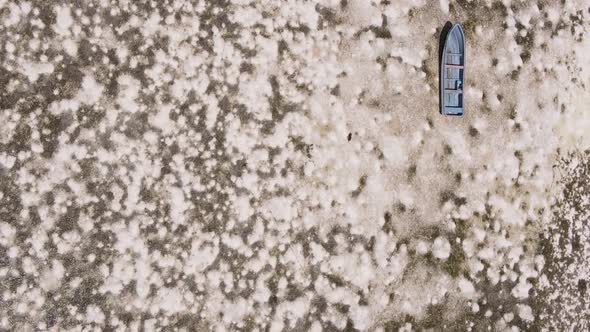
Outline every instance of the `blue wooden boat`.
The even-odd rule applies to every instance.
[[[446,37],[441,60],[440,91],[441,113],[444,115],[463,116],[464,112],[464,99],[465,57],[465,35],[462,26],[458,23],[453,25]]]

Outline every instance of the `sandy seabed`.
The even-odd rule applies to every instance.
[[[16,331],[207,331],[396,331],[433,330],[462,331],[589,330],[590,234],[590,92],[590,5],[587,0],[550,1],[304,0],[127,1],[0,1],[0,324],[0,329]],[[467,48],[464,118],[441,116],[438,111],[439,35],[447,20],[464,24]]]

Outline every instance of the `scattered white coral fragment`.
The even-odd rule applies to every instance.
[[[432,249],[433,256],[437,258],[442,260],[446,260],[450,255],[451,251],[451,247],[449,242],[448,241],[445,237],[440,236],[435,239],[433,244]]]
[[[405,148],[405,142],[401,138],[394,136],[384,136],[381,140],[381,148],[385,157],[389,163],[393,166],[399,167],[405,164],[408,158],[407,152]]]
[[[45,272],[43,273],[42,278],[40,285],[45,291],[52,291],[58,288],[62,279],[64,276],[65,271],[64,267],[61,262],[57,260],[53,260],[50,267],[46,268]]]
[[[515,287],[513,288],[511,293],[517,298],[520,299],[525,299],[529,297],[529,292],[532,287],[532,285],[525,279],[521,277],[519,281]]]
[[[13,243],[14,237],[16,233],[16,228],[9,224],[5,222],[0,222],[0,245],[7,247]]]
[[[188,202],[186,201],[185,196],[181,188],[175,187],[168,188],[170,196],[170,218],[173,223],[181,224],[185,223],[186,218],[185,216],[185,212],[190,206]]]
[[[518,312],[519,317],[523,320],[527,322],[531,322],[534,321],[534,316],[531,307],[527,305],[521,304],[517,304]]]
[[[420,255],[424,255],[428,253],[430,248],[429,247],[428,243],[427,243],[424,241],[418,241],[418,242],[416,245],[416,252]]]
[[[29,81],[33,83],[36,82],[41,75],[53,73],[55,68],[53,64],[49,63],[40,63],[26,62],[22,62],[20,67],[21,73],[27,77]]]
[[[71,8],[67,6],[57,6],[53,8],[56,14],[56,23],[54,29],[57,33],[61,35],[66,36],[70,34],[69,30],[73,23],[73,19],[71,15]]]
[[[87,74],[82,81],[82,85],[79,96],[80,102],[85,104],[92,105],[98,102],[102,95],[104,87],[97,82],[93,76]]]
[[[74,40],[70,39],[67,39],[63,41],[63,46],[66,53],[72,57],[76,57],[78,53],[78,46],[76,42]]]
[[[119,85],[119,92],[117,98],[117,102],[123,111],[133,113],[137,112],[139,110],[139,106],[136,102],[136,98],[138,97],[141,85],[139,81],[129,75],[124,74],[117,78],[117,82]]]
[[[284,197],[274,197],[266,202],[263,206],[264,211],[265,211],[272,217],[276,220],[291,221],[297,214],[297,210],[292,204],[290,198]]]
[[[161,130],[164,135],[170,135],[174,130],[176,123],[170,119],[170,114],[172,110],[172,105],[160,105],[158,112],[154,115],[150,116],[149,121],[151,125]],[[132,105],[129,111],[133,112]]]
[[[470,298],[474,297],[476,294],[475,288],[472,282],[464,278],[460,278],[458,284],[459,287],[463,296]]]
[[[449,0],[439,0],[441,9],[445,14],[448,14],[449,12]]]
[[[92,305],[87,306],[86,311],[86,321],[90,323],[100,324],[104,324],[105,316],[101,309],[98,306],[90,304]]]
[[[251,205],[247,196],[241,196],[235,199],[234,206],[237,212],[237,216],[239,221],[245,221],[254,213],[254,209],[252,209]]]

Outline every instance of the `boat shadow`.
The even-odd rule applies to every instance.
[[[442,61],[442,54],[444,50],[444,46],[447,36],[453,25],[450,21],[447,21],[441,31],[439,38],[438,66],[439,74],[439,113],[443,115],[442,104],[442,99],[440,91],[443,88],[442,83],[442,73],[441,69]]]

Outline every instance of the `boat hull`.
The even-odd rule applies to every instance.
[[[461,116],[464,114],[464,95],[463,93],[465,84],[465,37],[463,29],[460,24],[454,24],[447,35],[442,54],[440,72],[440,111],[442,115]]]

